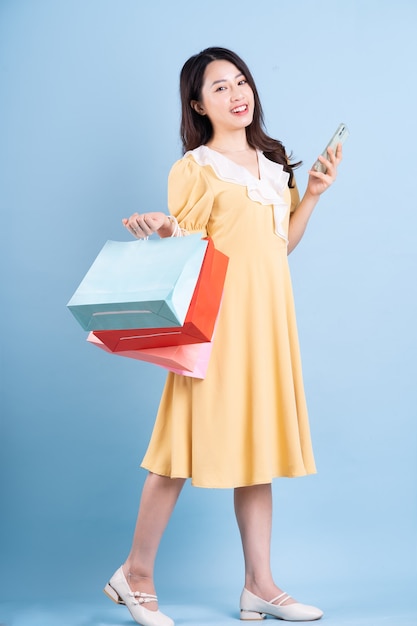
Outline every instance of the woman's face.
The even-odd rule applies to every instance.
[[[254,97],[252,89],[247,82],[245,77],[231,62],[223,60],[215,60],[208,64],[205,71],[200,101],[192,103],[196,111],[203,115],[207,115],[211,122],[214,132],[232,131],[245,128],[252,123],[254,108]]]

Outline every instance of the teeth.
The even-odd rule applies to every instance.
[[[245,111],[247,107],[246,105],[241,105],[243,106],[237,107],[231,111],[234,113]]]

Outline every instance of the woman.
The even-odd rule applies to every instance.
[[[194,486],[214,488],[234,488],[235,512],[241,536],[245,562],[245,583],[240,600],[241,620],[262,619],[266,614],[289,621],[320,619],[322,610],[298,603],[275,584],[270,567],[270,547],[272,516],[271,479],[281,476],[293,477],[315,473],[304,393],[287,255],[298,244],[320,195],[333,183],[342,154],[341,145],[325,159],[319,157],[327,169],[326,174],[310,170],[306,192],[300,202],[294,179],[293,168],[282,144],[265,134],[261,106],[255,83],[247,66],[234,52],[221,48],[209,48],[190,58],[181,70],[182,136],[185,155],[171,170],[168,183],[169,216],[160,212],[133,215],[122,221],[131,234],[142,239],[156,232],[161,238],[196,232],[212,237],[216,247],[230,259],[211,358],[205,381],[169,373],[151,440],[142,464],[149,472],[143,490],[131,551],[124,565],[115,573],[104,591],[114,600],[126,604],[135,620],[143,626],[171,626],[174,622],[158,610],[152,572],[160,540],[185,480],[190,477]]]

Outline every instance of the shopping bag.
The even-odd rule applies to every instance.
[[[197,282],[208,245],[208,239],[202,239],[200,234],[192,234],[185,237],[142,240],[127,242],[107,241],[67,305],[74,316],[85,330],[156,328],[179,327],[183,325]]]
[[[213,343],[209,342],[183,345],[179,346],[172,346],[138,350],[130,350],[119,352],[113,352],[98,338],[94,332],[90,332],[86,340],[94,345],[111,354],[118,354],[118,355],[151,363],[178,374],[195,378],[204,379],[207,369],[211,353]]]
[[[94,331],[95,336],[103,342],[111,351],[115,352],[198,343],[208,342],[212,339],[215,323],[218,313],[222,296],[228,263],[228,257],[216,249],[210,238],[194,293],[183,326],[174,328],[134,329]]]

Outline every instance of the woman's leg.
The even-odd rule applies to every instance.
[[[125,576],[132,591],[139,591],[151,594],[155,594],[153,578],[155,557],[164,531],[166,527],[186,479],[173,479],[155,474],[149,473],[145,481],[142,493],[135,530],[131,549],[128,557],[123,566]],[[148,602],[145,607],[151,610],[156,610],[157,602]]]
[[[283,593],[281,589],[275,585],[271,570],[270,561],[272,518],[272,493],[271,484],[262,484],[248,487],[236,488],[234,492],[235,512],[241,536],[245,563],[245,588],[257,596],[268,601]],[[293,603],[294,599],[290,598],[283,605]]]

